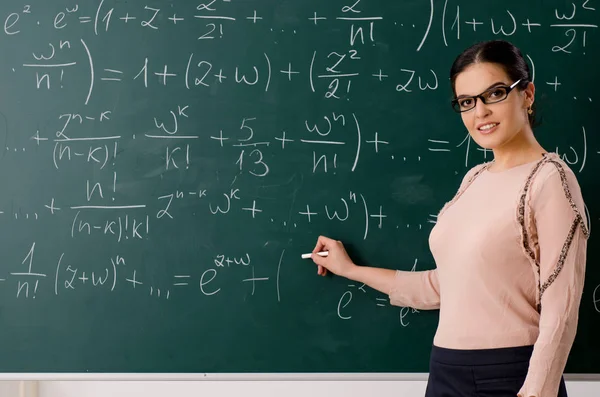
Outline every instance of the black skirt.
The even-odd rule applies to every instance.
[[[516,397],[526,378],[533,346],[527,346],[491,349],[467,350],[459,350],[443,348],[433,346],[430,360],[429,377],[425,397]],[[564,381],[562,377],[557,397],[568,397]]]

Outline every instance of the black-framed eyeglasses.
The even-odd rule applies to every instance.
[[[452,107],[458,114],[475,108],[477,99],[480,98],[484,104],[491,104],[500,102],[506,99],[511,91],[523,80],[521,78],[509,86],[496,86],[489,89],[478,95],[456,98],[452,100]]]

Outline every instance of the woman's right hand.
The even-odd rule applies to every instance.
[[[318,267],[318,275],[326,276],[328,270],[329,271],[336,275],[348,278],[349,274],[357,267],[352,261],[348,255],[342,243],[342,242],[323,236],[319,236],[318,240],[314,249],[313,249],[311,258]],[[328,250],[328,256],[322,257],[315,253]]]

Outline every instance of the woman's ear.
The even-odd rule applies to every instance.
[[[535,98],[535,87],[533,83],[529,82],[527,86],[524,90],[525,100],[525,107],[528,108],[532,106]]]

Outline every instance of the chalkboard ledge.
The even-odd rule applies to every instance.
[[[0,373],[0,381],[134,381],[427,381],[429,373]],[[564,377],[566,381],[600,381],[600,374],[572,374],[566,373]]]

